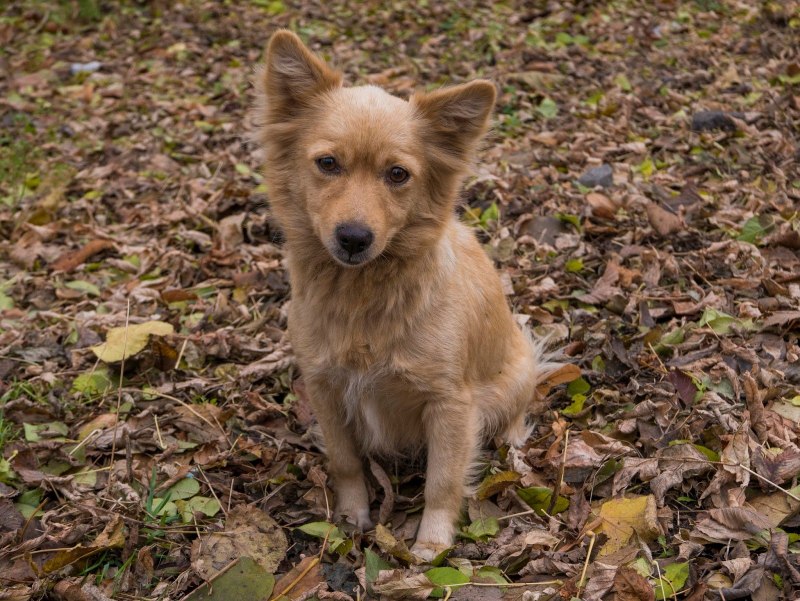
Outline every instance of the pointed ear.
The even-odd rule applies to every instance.
[[[270,116],[275,120],[281,120],[291,117],[303,108],[309,106],[317,95],[341,85],[342,77],[341,73],[330,68],[306,47],[297,35],[287,30],[278,30],[271,38],[267,48],[262,84]]]
[[[431,137],[431,141],[444,151],[452,159],[463,160],[468,158],[487,129],[496,98],[496,90],[494,84],[486,80],[477,80],[464,84],[440,89],[430,93],[418,93],[411,97],[411,101],[421,118],[427,122],[423,134]]]

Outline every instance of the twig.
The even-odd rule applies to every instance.
[[[800,502],[800,498],[788,490],[783,488],[774,482],[763,476],[762,476],[749,468],[741,464],[718,462],[712,462],[710,463],[718,464],[729,467],[738,467],[746,471],[757,478],[771,485],[791,498],[799,502]]]
[[[155,414],[153,415],[154,419],[154,422],[160,448],[163,450],[166,448],[163,441],[160,429],[158,420],[158,416]]]
[[[562,460],[559,471],[559,476],[555,486],[554,486],[549,505],[546,513],[552,516],[562,486],[565,470],[568,447],[569,435],[569,429],[567,428],[564,433],[564,448],[562,456]]]
[[[596,540],[596,535],[592,530],[588,534],[590,538],[589,548],[588,549],[587,554],[578,584],[577,588],[576,597],[580,597],[581,590],[582,590],[585,584],[586,574],[594,545]]]
[[[320,561],[320,557],[314,557],[307,567],[303,571],[282,591],[277,595],[272,597],[269,601],[275,601],[281,597],[285,595],[305,577]]]
[[[112,436],[112,441],[111,458],[114,458],[116,451],[116,436],[119,419],[122,395],[122,386],[124,378],[124,372],[126,355],[128,350],[128,332],[130,316],[130,297],[128,297],[127,302],[125,322],[124,327],[123,350],[120,368],[120,379],[118,389],[116,411],[116,419],[114,425]]]
[[[213,487],[204,472],[202,468],[198,464],[197,468],[199,472],[202,476],[205,482],[208,486],[212,494],[217,501],[221,509],[227,518],[228,513],[223,506]]]

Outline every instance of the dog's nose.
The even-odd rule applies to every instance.
[[[367,228],[358,224],[350,223],[337,225],[335,232],[337,241],[341,248],[347,252],[352,256],[364,251],[371,245],[374,237],[372,232]]]

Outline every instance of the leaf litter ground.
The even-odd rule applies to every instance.
[[[797,2],[728,1],[447,3],[125,2],[6,2],[0,13],[0,467],[0,599],[230,599],[231,585],[240,599],[347,599],[366,598],[537,599],[794,598],[800,588],[800,447],[800,146],[800,9]],[[459,542],[437,567],[418,565],[408,551],[422,505],[422,465],[370,462],[374,514],[386,526],[363,534],[329,523],[331,496],[323,458],[314,443],[312,417],[284,333],[288,285],[259,170],[259,152],[248,140],[251,74],[270,32],[290,26],[358,83],[374,83],[406,96],[416,87],[490,77],[501,89],[493,133],[464,192],[462,212],[496,262],[516,315],[579,366],[583,377],[549,391],[527,446],[486,450],[476,494],[469,501]]]

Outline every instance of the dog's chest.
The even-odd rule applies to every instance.
[[[422,390],[407,378],[400,374],[392,373],[384,367],[375,367],[371,370],[363,371],[338,368],[339,377],[342,384],[342,400],[348,423],[354,430],[359,444],[367,451],[388,454],[397,453],[407,449],[421,446],[424,441],[424,428],[422,422],[422,416],[425,394]]]

